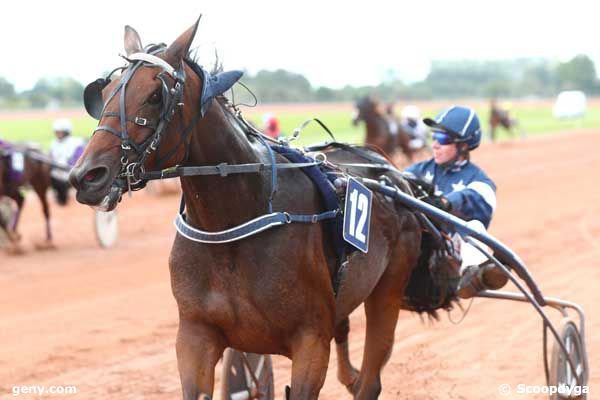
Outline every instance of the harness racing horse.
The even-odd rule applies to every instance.
[[[12,253],[23,253],[19,245],[21,237],[17,230],[19,221],[25,198],[21,191],[23,187],[30,186],[36,193],[41,203],[46,225],[46,242],[36,243],[36,248],[41,249],[53,248],[52,239],[52,235],[50,223],[50,211],[46,194],[50,185],[50,170],[49,166],[32,157],[32,153],[39,154],[37,149],[27,148],[22,151],[14,149],[9,152],[6,156],[0,156],[0,197],[4,196],[14,200],[17,206],[17,210],[11,221],[5,221],[0,218],[0,227],[6,234],[10,242],[10,244],[7,250]],[[11,170],[11,155],[17,153],[23,157],[23,172],[18,174]]]
[[[498,126],[500,126],[507,130],[512,137],[514,130],[518,124],[518,120],[510,118],[508,111],[500,109],[497,105],[495,100],[490,101],[490,115],[489,119],[491,140],[494,141],[496,140],[496,130]]]
[[[176,351],[184,400],[190,400],[213,393],[215,366],[228,346],[244,352],[284,355],[292,359],[291,399],[316,399],[326,377],[331,341],[335,337],[338,360],[338,379],[359,399],[375,399],[381,391],[380,373],[391,352],[399,309],[405,306],[403,294],[420,253],[421,229],[415,214],[379,194],[373,194],[369,251],[349,254],[336,294],[334,280],[339,263],[326,222],[317,218],[323,210],[323,200],[309,177],[282,155],[270,151],[263,136],[252,132],[222,95],[240,78],[241,72],[223,72],[212,76],[189,58],[189,51],[199,20],[167,47],[151,45],[144,48],[135,29],[125,26],[126,65],[121,75],[113,80],[99,79],[88,86],[84,92],[86,108],[100,122],[83,154],[71,172],[70,179],[79,202],[108,211],[115,208],[124,192],[143,188],[145,176],[180,176],[186,218],[178,215],[178,228],[169,259],[172,290],[180,312]],[[208,243],[192,239],[193,232],[204,232],[204,236],[225,236],[229,229],[265,215],[286,215],[286,223],[237,240]],[[364,302],[368,326],[361,372],[351,366],[348,351],[348,315]],[[385,173],[388,180],[403,187],[405,183],[397,172],[365,168],[365,157],[342,148],[325,153],[332,162],[362,163],[348,170],[375,179]],[[375,151],[363,150],[370,160],[386,163]],[[294,214],[313,215],[306,220],[295,219]],[[274,163],[278,167],[275,190],[273,179]],[[259,165],[252,173],[239,173]]]
[[[366,96],[356,102],[357,113],[353,121],[353,125],[357,125],[361,121],[365,121],[366,129],[365,145],[374,147],[382,150],[386,154],[391,155],[399,148],[411,163],[415,152],[409,147],[410,137],[402,129],[398,120],[388,112],[382,110],[378,102],[370,97]]]

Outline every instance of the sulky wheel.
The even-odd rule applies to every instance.
[[[587,396],[581,387],[575,388],[580,385],[583,386],[587,385],[588,374],[583,346],[580,334],[574,322],[567,318],[562,320],[558,332],[575,367],[576,375],[573,372],[561,347],[555,342],[553,346],[550,367],[549,385],[559,388],[558,393],[551,395],[551,400],[571,400],[576,399],[581,400],[585,400]]]
[[[223,359],[222,394],[222,400],[245,400],[249,399],[270,400],[274,399],[274,388],[272,362],[270,356],[250,353],[242,353],[230,348],[225,351]],[[255,379],[258,383],[258,388],[255,383]]]
[[[112,247],[118,238],[118,216],[115,210],[107,212],[95,211],[95,229],[97,240],[101,247],[106,248]]]

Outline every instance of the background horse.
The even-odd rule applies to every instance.
[[[518,125],[518,121],[516,119],[510,118],[509,112],[498,107],[497,103],[493,98],[490,103],[490,115],[489,119],[491,140],[494,141],[496,140],[496,130],[498,126],[500,126],[507,130],[512,137],[513,134]]]
[[[369,253],[355,252],[350,255],[336,297],[332,277],[340,264],[327,223],[289,223],[234,242],[218,244],[198,243],[177,233],[169,260],[172,289],[180,313],[176,350],[184,400],[191,400],[213,392],[215,366],[226,347],[254,353],[281,354],[292,359],[291,399],[316,399],[324,382],[330,354],[330,341],[335,338],[338,355],[338,378],[359,399],[375,399],[381,391],[380,373],[392,349],[399,309],[406,306],[404,292],[420,252],[421,230],[415,215],[404,207],[374,193]],[[130,65],[115,81],[99,80],[87,87],[86,109],[99,119],[99,124],[83,154],[71,172],[70,180],[81,203],[113,210],[124,191],[143,187],[135,173],[142,163],[146,172],[177,165],[189,166],[258,163],[271,164],[271,156],[261,135],[252,132],[221,95],[239,78],[227,73],[211,76],[188,57],[189,49],[197,29],[198,22],[162,51],[154,45],[143,49],[138,33],[128,26],[125,30],[125,48]],[[187,223],[193,227],[213,232],[228,229],[270,212],[268,205],[271,196],[273,209],[292,213],[315,214],[323,211],[323,201],[309,177],[297,168],[279,169],[277,190],[273,196],[270,167],[262,173],[181,177]],[[349,328],[348,317],[363,302],[367,318],[366,344],[360,373],[350,365],[347,342]],[[337,149],[328,153],[328,159],[338,162],[387,162],[376,153],[363,150],[363,156]],[[373,178],[381,176],[382,170],[354,168],[354,173]],[[405,183],[397,172],[386,172],[390,181],[405,188]],[[288,163],[287,158],[275,153],[276,163]],[[140,117],[148,121],[144,125],[136,124]]]
[[[17,209],[12,221],[5,221],[0,218],[0,227],[6,234],[10,242],[7,250],[12,253],[21,253],[22,250],[19,244],[21,236],[18,232],[18,225],[21,213],[25,200],[22,190],[26,187],[31,187],[37,195],[40,201],[45,219],[46,225],[46,240],[43,242],[36,243],[36,248],[40,249],[53,248],[50,221],[50,210],[46,194],[50,185],[50,167],[46,164],[32,157],[31,154],[34,153],[42,154],[34,148],[13,149],[12,151],[20,151],[24,157],[24,165],[23,172],[18,174],[11,172],[11,154],[0,157],[0,196],[5,196],[14,200],[17,206]]]
[[[365,121],[366,129],[365,146],[374,146],[390,156],[399,148],[406,157],[410,163],[413,159],[414,151],[409,147],[410,137],[401,129],[401,125],[397,118],[393,115],[393,111],[389,104],[385,109],[375,100],[368,96],[366,96],[356,102],[357,113],[353,121],[353,125],[357,125],[361,121]]]

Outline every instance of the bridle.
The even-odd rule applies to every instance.
[[[100,120],[105,117],[112,118],[118,118],[120,122],[120,131],[108,125],[99,125],[93,132],[108,132],[119,138],[121,145],[120,170],[113,184],[124,190],[132,191],[141,189],[145,186],[145,182],[141,177],[144,172],[144,164],[149,155],[156,151],[163,136],[164,130],[173,118],[178,107],[182,109],[182,102],[185,79],[184,62],[177,70],[156,55],[165,51],[165,45],[149,45],[144,52],[139,52],[123,57],[130,63],[126,66],[115,69],[105,78],[101,78],[89,84],[84,91],[84,103],[87,111],[93,118]],[[142,67],[159,67],[162,71],[155,76],[161,83],[161,95],[162,105],[158,120],[153,120],[137,115],[128,115],[125,103],[127,85],[133,77],[136,71]],[[152,130],[151,134],[140,143],[136,143],[130,138],[127,128],[127,123],[132,123]],[[120,82],[112,91],[105,102],[102,97],[102,91],[111,81],[111,75],[119,69],[123,70]],[[119,105],[119,112],[106,111],[106,107],[114,98],[120,92]],[[134,157],[129,157],[133,151]]]

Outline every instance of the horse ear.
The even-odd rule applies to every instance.
[[[169,63],[176,68],[180,65],[181,61],[186,57],[189,52],[190,47],[196,33],[201,16],[200,15],[195,24],[178,37],[167,49],[165,53],[165,60]]]
[[[124,46],[126,53],[128,56],[135,53],[142,51],[142,43],[139,35],[135,29],[128,25],[125,26],[124,41]]]

